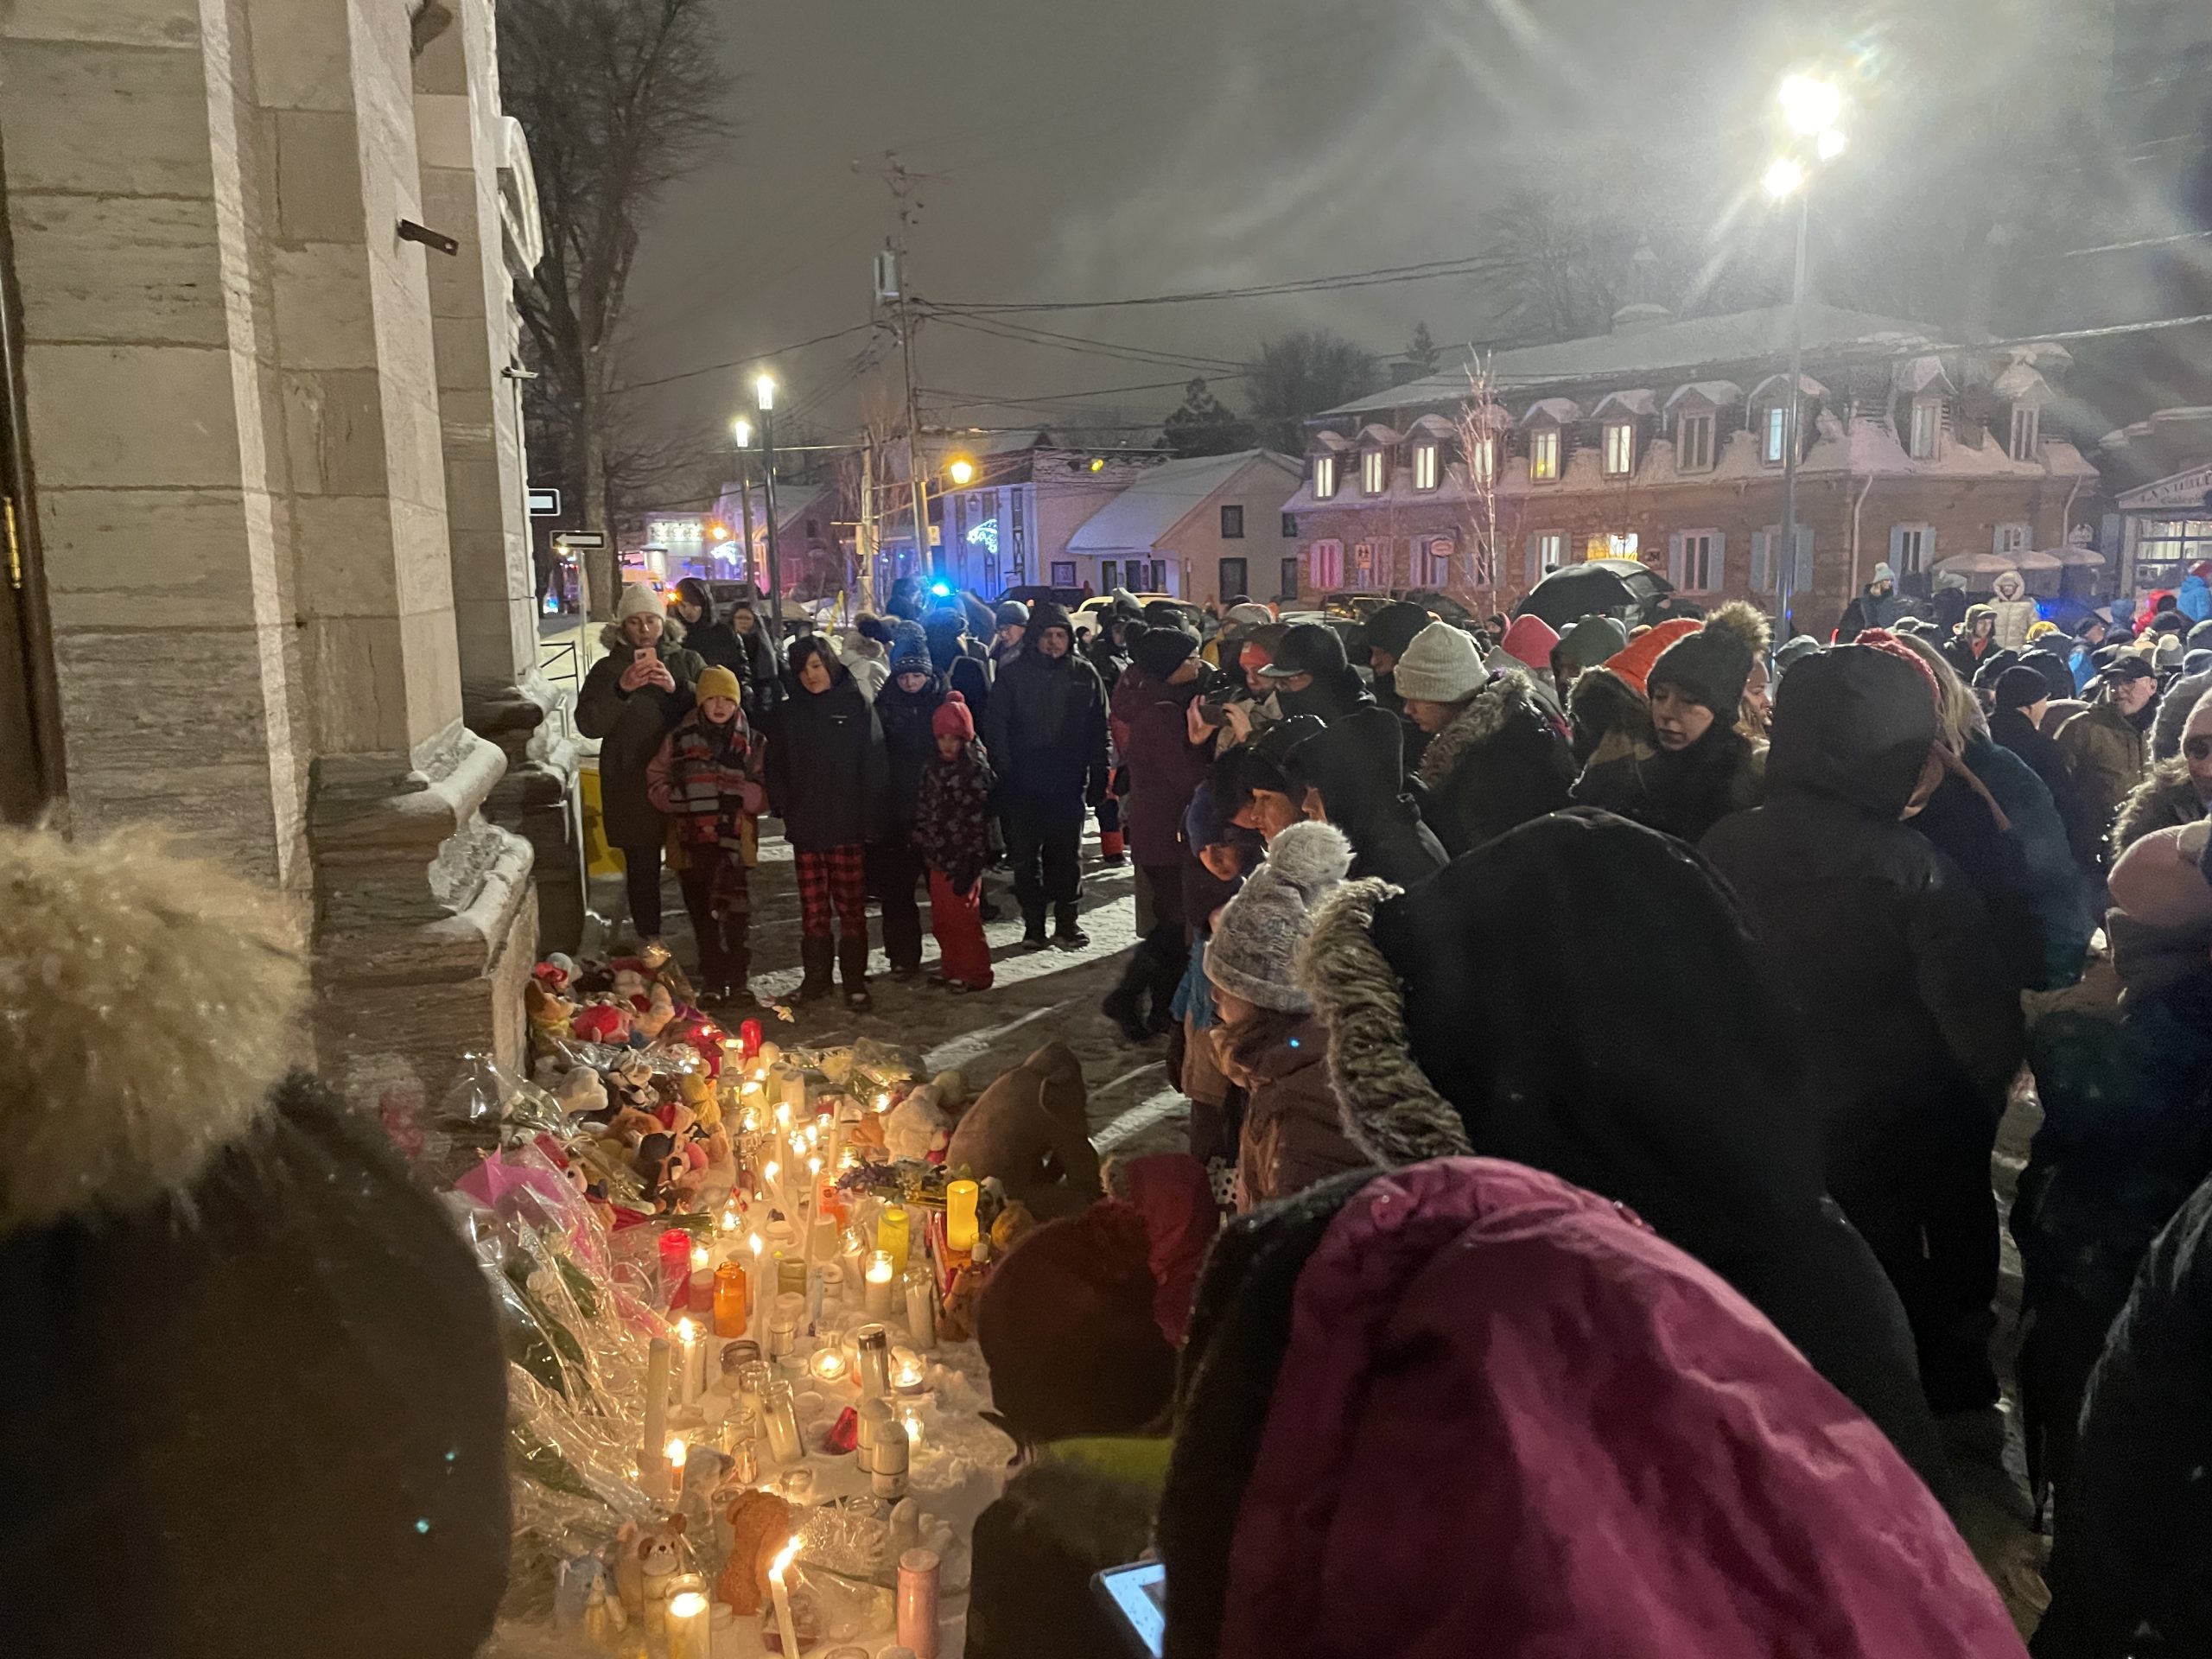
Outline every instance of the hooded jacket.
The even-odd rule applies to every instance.
[[[1300,745],[1289,758],[1294,783],[1320,790],[1329,823],[1341,830],[1353,848],[1351,878],[1375,877],[1409,888],[1444,867],[1447,860],[1441,844],[1421,817],[1418,805],[1404,787],[1400,743],[1402,721],[1378,707],[1355,711]]]
[[[625,692],[620,683],[637,653],[619,626],[609,623],[600,637],[607,653],[588,672],[576,698],[576,724],[580,734],[600,741],[599,766],[602,817],[607,842],[616,848],[658,846],[665,832],[665,821],[650,801],[648,770],[666,736],[695,704],[694,687],[705,663],[682,644],[685,637],[681,623],[671,619],[654,648],[675,683],[673,691],[649,684]]]
[[[812,646],[830,667],[832,684],[821,693],[807,692],[792,674],[790,698],[775,712],[775,729],[767,748],[766,780],[772,811],[783,820],[785,837],[796,850],[814,852],[880,839],[889,821],[889,777],[882,729],[876,709],[826,640],[816,639]]]
[[[0,830],[0,1001],[39,1018],[0,1022],[10,1126],[0,1162],[0,1468],[9,1518],[0,1525],[8,1652],[162,1656],[162,1659],[470,1658],[488,1636],[506,1583],[510,1541],[505,1359],[484,1274],[443,1205],[410,1179],[381,1135],[304,1073],[277,1083],[306,1028],[307,975],[289,923],[262,892],[213,865],[173,857],[136,832],[95,843]]]
[[[750,601],[738,600],[730,607],[726,623],[742,655],[742,665],[733,665],[744,688],[747,716],[758,723],[782,701],[783,690],[775,647],[770,638],[767,626]],[[738,626],[741,615],[751,619],[753,625],[749,629]]]
[[[1938,1506],[1870,1423],[1816,1376],[1741,1296],[1615,1206],[1542,1173],[1490,1160],[1430,1162],[1369,1180],[1344,1199],[1311,1248],[1307,1213],[1269,1218],[1303,1258],[1279,1344],[1263,1326],[1251,1352],[1224,1355],[1192,1376],[1160,1522],[1169,1588],[1166,1654],[1255,1659],[1478,1652],[1491,1659],[1573,1654],[1745,1659],[1780,1654],[2017,1656],[2024,1651],[1996,1593]],[[1249,1470],[1193,1438],[1217,1389],[1259,1399]],[[1201,1302],[1231,1292],[1217,1277],[1276,1278],[1264,1245],[1217,1251]],[[1222,1561],[1179,1510],[1234,1513]]]
[[[2069,718],[2056,733],[2056,741],[2069,760],[2082,805],[2084,823],[2101,839],[2107,835],[2124,802],[2144,779],[2149,763],[2148,727],[2154,717],[2147,709],[2133,718],[2123,713],[2107,697],[2101,697],[2086,710]]]
[[[1211,762],[1209,750],[1189,742],[1187,709],[1207,689],[1204,677],[1179,683],[1162,682],[1136,665],[1123,671],[1110,699],[1116,718],[1128,722],[1120,753],[1129,773],[1129,794],[1122,815],[1130,855],[1141,868],[1179,867],[1183,857],[1179,832],[1184,814],[1198,785],[1205,781]]]
[[[1386,1166],[1470,1151],[1547,1170],[1622,1203],[1730,1281],[1777,1323],[1821,1373],[1869,1414],[1931,1483],[1942,1479],[1942,1459],[1915,1372],[1911,1341],[1897,1298],[1866,1245],[1824,1198],[1812,1071],[1790,1011],[1757,969],[1754,946],[1730,898],[1704,861],[1680,843],[1606,814],[1580,809],[1528,824],[1461,858],[1419,892],[1391,897],[1378,883],[1356,883],[1324,906],[1300,968],[1328,1029],[1335,1086],[1353,1138]],[[1598,936],[1628,960],[1649,963],[1633,1020],[1586,990],[1583,942]],[[1510,913],[1523,941],[1507,966],[1486,944],[1485,921]]]
[[[1885,585],[1878,581],[1869,582],[1856,599],[1847,607],[1836,631],[1838,643],[1848,643],[1867,628],[1891,628],[1905,613],[1905,604],[1892,582],[1879,594],[1874,590]]]
[[[1751,741],[1717,716],[1707,730],[1685,749],[1673,753],[1652,744],[1586,766],[1572,791],[1575,803],[1611,811],[1655,830],[1694,842],[1724,817],[1757,804],[1762,790],[1758,753]]]
[[[2183,728],[2198,702],[2212,689],[2212,670],[2176,679],[2163,693],[2152,726],[2151,752],[2153,760],[2163,760],[2180,754]]]
[[[1438,841],[1452,857],[1517,825],[1568,804],[1575,772],[1571,751],[1538,702],[1529,680],[1515,671],[1501,671],[1465,705],[1448,727],[1436,735],[1421,759],[1417,776],[1428,791],[1426,815]]]
[[[1846,1209],[1891,1198],[1922,1147],[1951,1124],[1990,1125],[2001,1115],[2021,1054],[2021,1017],[2015,980],[1999,954],[1986,907],[1960,870],[1901,819],[1936,733],[1935,709],[1921,670],[1883,652],[1853,645],[1795,664],[1777,691],[1764,805],[1716,825],[1701,846],[1741,899],[1778,981],[1793,992],[1810,1039],[1810,1065],[1827,1135],[1827,1182]]]
[[[1235,1066],[1224,1055],[1233,1042],[1233,1027],[1217,1027],[1210,1033],[1224,1053],[1223,1070],[1247,1092],[1239,1139],[1237,1170],[1245,1210],[1277,1200],[1349,1170],[1368,1166],[1370,1160],[1345,1135],[1327,1063],[1327,1033],[1314,1016],[1301,1017],[1285,1038],[1256,1057],[1249,1069]]]
[[[2021,760],[2048,788],[2076,864],[2087,871],[2099,868],[2101,852],[2096,834],[2088,827],[2069,766],[2055,740],[2040,730],[2023,709],[1997,709],[1988,716],[1992,741]]]
[[[1999,648],[2017,652],[2025,649],[2030,627],[2038,620],[2035,602],[2028,596],[2024,580],[2018,571],[1999,572],[1993,584],[1993,611],[1996,619],[1995,639]]]
[[[1074,649],[1058,658],[1047,658],[1038,647],[1048,628],[1072,631],[1065,610],[1048,601],[1033,606],[1019,655],[1002,666],[983,719],[988,753],[1007,795],[1072,809],[1079,814],[1087,785],[1103,775],[1107,756],[1106,693],[1096,669]]]
[[[695,621],[680,624],[684,629],[683,644],[700,657],[703,664],[728,667],[738,676],[741,684],[750,678],[750,654],[730,624],[721,617],[710,590],[700,578],[685,577],[677,584],[679,601],[698,606],[702,614]]]

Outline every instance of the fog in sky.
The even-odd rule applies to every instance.
[[[639,394],[658,423],[720,426],[745,397],[740,367],[704,369],[868,321],[872,254],[898,226],[885,152],[916,175],[909,267],[913,291],[938,302],[1114,299],[1398,266],[1481,251],[1478,216],[1511,191],[1602,174],[1611,157],[1681,157],[1682,166],[1756,178],[1765,162],[1768,99],[1779,73],[1804,54],[1882,40],[1880,26],[1853,10],[1709,0],[1395,0],[1360,7],[1325,0],[722,0],[738,132],[722,152],[671,194],[649,229],[632,288],[624,378],[685,378]],[[1325,325],[1388,359],[1425,319],[1440,346],[1474,339],[1495,315],[1478,280],[1458,277],[1295,297],[1027,315],[1020,322],[1193,360],[1243,361],[1268,334]],[[1171,389],[1030,405],[1016,404],[1182,379],[1188,370],[988,338],[944,321],[918,334],[927,423],[1003,425],[1034,420],[1156,420],[1179,399]],[[868,397],[887,396],[897,363],[853,378],[865,332],[777,357],[773,366],[828,436],[852,431]],[[1999,9],[2015,28],[2035,8],[2093,11],[2093,1],[2020,0]]]

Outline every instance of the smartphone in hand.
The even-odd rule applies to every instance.
[[[1146,1561],[1108,1569],[1095,1574],[1091,1581],[1093,1593],[1122,1641],[1130,1659],[1160,1659],[1165,1643],[1165,1566],[1160,1561]]]

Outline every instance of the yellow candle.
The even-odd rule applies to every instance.
[[[876,1241],[879,1250],[888,1253],[892,1260],[894,1273],[904,1273],[909,1251],[909,1214],[903,1205],[893,1204],[885,1205],[879,1218]]]
[[[973,1251],[978,1231],[979,1183],[963,1179],[950,1181],[946,1185],[947,1246],[953,1252],[964,1255]]]

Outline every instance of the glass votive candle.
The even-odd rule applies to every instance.
[[[868,1255],[865,1271],[864,1311],[871,1319],[888,1318],[892,1315],[893,1281],[899,1272],[893,1255],[887,1251],[879,1249]]]

